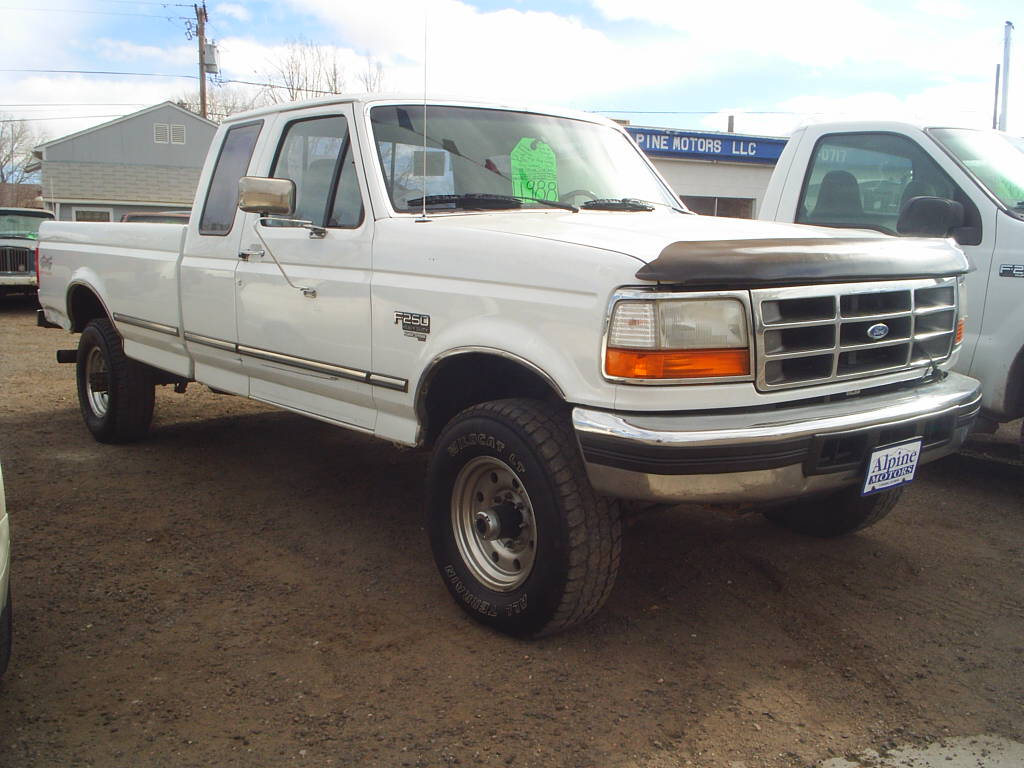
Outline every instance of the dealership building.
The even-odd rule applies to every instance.
[[[688,208],[700,214],[746,218],[756,218],[773,170],[786,143],[784,138],[740,134],[668,129],[625,125],[625,128],[673,188]]]

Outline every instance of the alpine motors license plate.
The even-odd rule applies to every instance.
[[[914,479],[922,447],[922,440],[918,438],[911,441],[876,449],[871,455],[863,488],[862,495],[867,495],[897,487],[909,483]]]

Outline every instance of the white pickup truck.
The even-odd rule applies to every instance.
[[[620,500],[720,503],[762,508],[774,521],[817,536],[841,535],[871,524],[888,512],[920,464],[958,449],[979,409],[978,382],[951,372],[961,346],[964,254],[943,240],[897,241],[883,236],[701,217],[687,212],[623,129],[594,115],[456,102],[341,98],[249,112],[223,123],[214,139],[188,226],[44,223],[40,251],[42,322],[81,334],[77,350],[62,350],[57,359],[76,363],[80,407],[89,430],[102,443],[139,440],[150,426],[155,385],[198,382],[405,445],[431,447],[426,524],[439,572],[454,599],[473,617],[503,632],[534,637],[567,628],[596,613],[612,589],[620,554]]]
[[[997,131],[928,127],[896,122],[820,123],[797,130],[788,142],[771,179],[759,216],[765,220],[873,230],[891,235],[927,235],[953,238],[967,255],[972,267],[966,281],[969,303],[964,344],[955,369],[982,380],[983,410],[975,428],[993,432],[998,424],[1024,416],[1024,141]],[[1019,440],[1024,459],[1024,429]]]

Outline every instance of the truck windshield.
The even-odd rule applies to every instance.
[[[42,211],[38,214],[6,212],[0,211],[0,237],[9,238],[37,239],[39,228],[42,222],[52,218],[49,214]]]
[[[425,196],[428,211],[479,210],[481,196],[505,196],[509,203],[500,207],[496,198],[489,198],[487,208],[552,208],[545,201],[581,206],[588,201],[634,199],[682,210],[681,204],[647,166],[634,142],[611,128],[581,120],[494,109],[428,105],[426,141],[423,134],[423,105],[376,106],[370,110],[374,137],[387,190],[396,211],[418,212]]]
[[[993,195],[1009,208],[1018,213],[1024,213],[1024,145],[1008,136],[997,132],[961,129],[932,129],[928,132],[957,158],[966,169]]]

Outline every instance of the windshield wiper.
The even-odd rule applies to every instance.
[[[655,211],[654,205],[645,201],[633,198],[605,198],[587,201],[581,204],[582,208],[590,210],[625,211],[646,212]]]
[[[524,201],[535,202],[576,213],[580,210],[575,206],[564,202],[533,197],[487,193],[467,193],[463,194],[448,194],[428,195],[424,197],[409,199],[406,204],[408,207],[446,205],[453,205],[468,210],[497,210],[521,208]]]
[[[34,240],[38,238],[28,235],[15,233],[0,233],[0,238],[7,239],[19,239]]]

